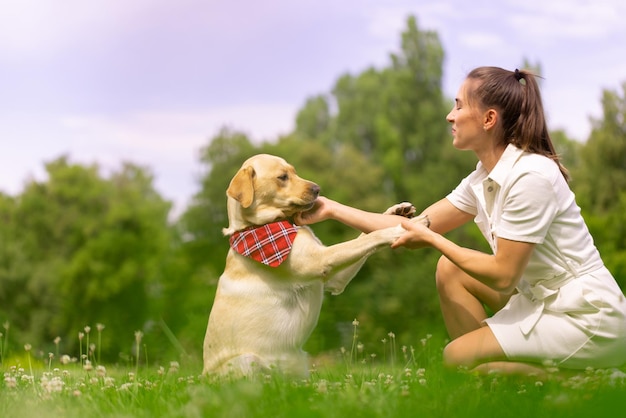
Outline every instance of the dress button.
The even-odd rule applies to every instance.
[[[492,192],[493,191],[493,187],[491,186],[490,185],[487,189],[488,192]]]

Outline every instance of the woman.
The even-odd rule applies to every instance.
[[[542,373],[547,365],[570,369],[599,368],[620,366],[626,362],[626,300],[615,280],[605,267],[589,233],[568,183],[568,175],[556,154],[548,132],[538,85],[534,76],[526,71],[510,71],[494,67],[480,67],[470,72],[462,84],[447,120],[452,126],[453,145],[459,150],[472,150],[479,159],[476,169],[445,198],[433,204],[422,212],[431,221],[429,226],[401,220],[406,231],[391,247],[432,247],[443,253],[437,265],[436,280],[443,316],[451,341],[444,350],[444,363],[453,367],[461,366],[483,372],[494,370],[510,373]],[[302,224],[310,224],[326,219],[334,219],[365,232],[397,224],[399,218],[361,211],[321,197],[313,211],[302,214],[297,221]],[[441,235],[474,220],[491,246],[493,255],[458,246]],[[485,307],[496,313],[488,318]]]

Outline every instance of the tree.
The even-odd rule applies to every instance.
[[[580,168],[576,173],[577,191],[582,205],[593,212],[598,214],[610,212],[619,202],[619,194],[626,189],[626,82],[622,86],[622,97],[618,93],[605,90],[602,98],[603,118],[592,120],[593,128],[589,139],[581,150],[583,157]]]
[[[16,198],[11,214],[11,246],[5,251],[6,256],[19,254],[17,261],[28,267],[26,271],[13,265],[0,279],[6,292],[0,304],[17,331],[33,345],[51,345],[55,336],[61,336],[67,350],[78,344],[77,333],[89,325],[95,330],[95,323],[104,323],[107,331],[102,342],[109,355],[116,355],[123,349],[129,350],[133,332],[143,328],[151,313],[149,300],[154,295],[161,264],[168,250],[169,236],[167,221],[170,203],[163,200],[152,187],[152,176],[146,169],[127,163],[109,179],[102,178],[96,165],[86,167],[69,163],[66,156],[46,164],[48,180],[41,182],[33,181],[26,185],[24,192]]]
[[[582,208],[586,221],[608,269],[613,273],[622,288],[626,288],[626,233],[624,227],[626,223],[626,133],[626,83],[622,83],[622,94],[605,90],[602,98],[603,118],[592,120],[593,128],[589,139],[580,149],[580,163],[573,173],[573,183],[579,204]]]

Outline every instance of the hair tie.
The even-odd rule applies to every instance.
[[[521,81],[519,80],[523,79],[523,74],[516,68],[514,72],[514,75],[517,81]]]

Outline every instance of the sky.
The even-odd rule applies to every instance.
[[[466,74],[476,66],[493,65],[513,70],[527,60],[542,67],[542,95],[550,129],[563,129],[572,139],[587,140],[593,119],[602,118],[601,98],[604,89],[623,94],[622,84],[626,82],[626,3],[622,0],[470,0],[86,0],[0,0],[0,191],[12,195],[20,194],[28,180],[45,180],[45,163],[66,155],[74,164],[98,164],[103,174],[120,169],[123,160],[150,168],[155,177],[155,188],[174,205],[174,213],[181,213],[199,187],[199,150],[225,126],[244,132],[254,141],[270,141],[293,129],[296,114],[310,96],[329,93],[339,77],[347,73],[355,75],[371,67],[382,68],[389,65],[389,54],[399,51],[401,34],[410,15],[416,16],[418,28],[437,32],[445,52],[443,92],[453,99]]]

